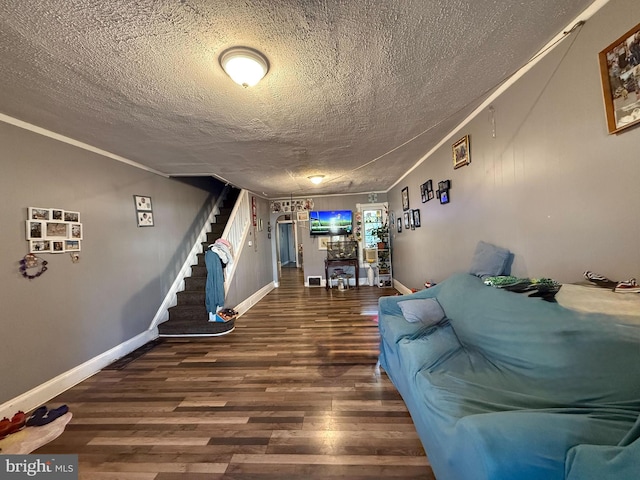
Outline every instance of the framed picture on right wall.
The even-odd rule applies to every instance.
[[[466,135],[453,144],[452,150],[453,158],[454,170],[470,163],[470,152],[469,135]]]
[[[613,42],[599,53],[599,61],[608,132],[612,134],[617,133],[640,122],[640,23]]]

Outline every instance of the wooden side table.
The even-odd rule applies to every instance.
[[[350,266],[354,267],[355,285],[356,288],[359,288],[359,269],[358,258],[352,259],[325,259],[325,267],[326,289],[328,289],[330,285],[329,269],[331,268],[345,266]]]

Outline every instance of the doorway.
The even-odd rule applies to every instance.
[[[287,216],[283,216],[276,220],[276,246],[278,273],[279,279],[282,268],[297,268],[299,263],[297,248],[297,237],[296,224]]]

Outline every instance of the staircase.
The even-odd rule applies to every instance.
[[[169,320],[158,325],[159,335],[163,337],[182,336],[217,336],[230,332],[234,327],[234,320],[225,323],[209,322],[205,304],[205,294],[207,274],[204,257],[207,247],[221,237],[234,206],[240,192],[237,188],[231,188],[216,217],[215,222],[211,224],[212,229],[207,235],[206,241],[202,243],[202,250],[197,256],[197,264],[191,266],[191,276],[184,278],[185,286],[183,291],[177,293],[177,305],[169,308]]]

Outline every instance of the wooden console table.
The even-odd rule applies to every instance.
[[[329,276],[329,269],[335,267],[346,266],[350,266],[354,267],[355,284],[356,288],[359,288],[359,263],[357,258],[352,259],[325,259],[325,267],[326,289],[328,289],[330,285],[331,279]]]

